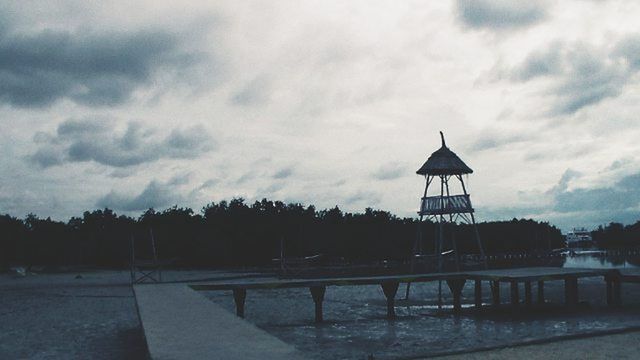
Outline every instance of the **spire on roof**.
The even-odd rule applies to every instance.
[[[466,165],[457,155],[446,146],[443,132],[441,130],[440,133],[442,144],[441,148],[433,153],[417,172],[417,174],[424,175],[455,175],[468,174],[474,171]]]

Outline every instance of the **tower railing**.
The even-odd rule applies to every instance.
[[[474,211],[471,204],[469,194],[465,195],[437,196],[422,197],[421,209],[418,215],[436,215],[445,214],[466,213],[470,213]]]

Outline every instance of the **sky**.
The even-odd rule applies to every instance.
[[[547,221],[567,231],[576,226],[594,227],[613,221],[629,224],[640,220],[640,124],[637,118],[640,108],[640,2],[634,1],[362,1],[192,1],[187,5],[164,1],[26,1],[0,1],[0,159],[0,212],[22,217],[29,213],[64,221],[87,210],[107,207],[135,217],[148,208],[191,207],[197,212],[206,204],[243,196],[249,203],[264,198],[360,212],[368,207],[387,210],[401,216],[415,216],[426,180],[414,173],[440,145],[439,131],[444,131],[448,146],[475,171],[466,180],[479,221],[525,218]]]

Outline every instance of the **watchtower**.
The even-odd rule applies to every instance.
[[[412,259],[412,268],[416,258],[423,255],[422,242],[422,222],[428,220],[435,222],[435,239],[434,252],[437,259],[438,271],[442,271],[443,256],[444,250],[446,225],[461,222],[470,224],[473,228],[473,234],[476,239],[480,254],[486,268],[486,261],[483,248],[476,225],[472,204],[463,177],[474,172],[452,151],[446,145],[443,133],[440,132],[442,144],[440,148],[432,154],[416,173],[425,177],[426,184],[418,213],[420,222]],[[455,233],[451,227],[450,235],[453,253],[455,257],[456,270],[460,271],[459,255],[455,238]],[[457,189],[458,193],[452,194]]]

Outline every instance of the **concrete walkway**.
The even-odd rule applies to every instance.
[[[269,334],[220,307],[184,284],[149,284],[133,286],[139,314],[151,359],[157,360],[180,359],[247,359],[298,359],[302,358],[294,347]]]

